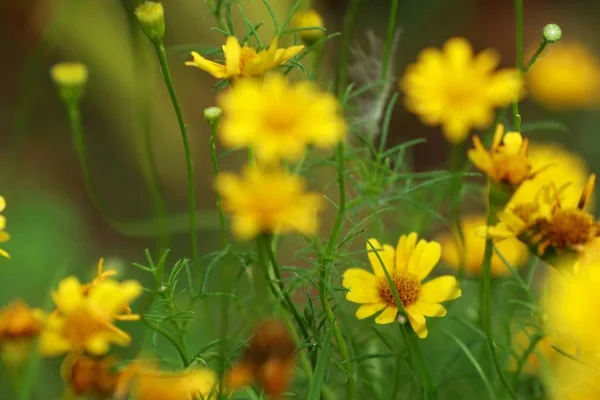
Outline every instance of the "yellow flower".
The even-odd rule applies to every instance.
[[[44,317],[44,313],[40,310],[30,308],[27,304],[20,300],[15,300],[0,310],[0,351],[2,354],[2,358],[10,364],[19,365],[28,356],[31,345],[33,339],[38,336],[42,328],[42,321]]]
[[[87,68],[84,64],[77,62],[62,62],[53,66],[50,71],[52,78],[58,87],[81,87],[87,82],[88,76],[88,72]]]
[[[557,144],[546,144],[530,142],[528,153],[533,168],[536,172],[535,176],[523,182],[517,189],[510,200],[509,204],[527,203],[536,198],[544,188],[554,185],[559,189],[561,202],[564,207],[576,207],[582,192],[588,180],[588,173],[585,160],[577,154],[571,152]]]
[[[285,233],[296,231],[306,235],[311,235],[315,233],[318,224],[317,213],[321,208],[322,204],[320,195],[314,193],[306,192],[304,181],[301,177],[290,174],[279,169],[268,171],[262,170],[256,166],[247,166],[241,177],[228,173],[220,173],[216,180],[216,188],[223,198],[224,209],[232,214],[232,226],[233,232],[239,239],[250,239],[261,233]]]
[[[528,156],[528,139],[523,137],[519,132],[510,132],[504,133],[504,125],[498,124],[495,132],[491,149],[488,151],[484,148],[480,139],[478,136],[473,137],[473,141],[475,148],[468,151],[468,157],[474,165],[488,176],[493,181],[503,183],[514,186],[518,186],[525,181],[532,178],[535,174],[532,168],[532,164]]]
[[[494,50],[488,49],[474,56],[470,43],[465,38],[454,38],[447,41],[442,50],[430,48],[422,51],[416,64],[409,65],[399,85],[406,97],[405,101],[408,110],[418,115],[426,125],[441,125],[445,136],[450,142],[457,143],[464,141],[472,128],[486,128],[494,119],[494,108],[507,105],[518,97],[522,84],[516,69],[504,69],[496,71],[499,61],[499,55]]]
[[[190,400],[199,398],[203,399],[208,398],[212,394],[212,399],[217,388],[217,377],[213,371],[203,368],[192,369],[176,372],[162,371],[147,363],[136,361],[122,371],[116,390],[116,397],[123,400],[129,393],[134,400]]]
[[[314,9],[300,10],[295,14],[292,22],[295,28],[303,28],[318,27],[322,28],[324,25],[321,15]],[[325,36],[325,31],[321,29],[307,29],[298,31],[298,34],[305,43],[309,45],[314,43],[321,39]]]
[[[130,303],[141,294],[141,285],[135,281],[126,281],[121,283],[110,279],[106,279],[89,288],[82,284],[73,276],[63,279],[52,296],[56,309],[47,319],[40,337],[40,349],[43,354],[54,355],[70,351],[78,352],[83,351],[96,355],[101,355],[107,352],[111,343],[126,346],[130,341],[129,335],[114,326],[113,322]]]
[[[538,59],[526,76],[529,94],[537,100],[552,109],[561,109],[578,108],[600,104],[600,62],[585,45],[575,42],[562,42],[551,45],[547,53]]]
[[[451,234],[447,233],[442,235],[438,239],[442,247],[442,260],[449,266],[457,270],[463,265],[467,274],[477,276],[481,273],[481,268],[485,247],[485,239],[476,234],[477,229],[483,225],[486,225],[486,215],[472,215],[463,218],[461,222],[464,243],[458,240],[458,232]],[[517,268],[521,266],[525,260],[528,254],[528,248],[513,237],[496,244],[496,247],[500,253],[513,268]],[[492,275],[497,276],[506,276],[510,275],[510,271],[500,257],[494,252],[491,265]]]
[[[498,215],[500,222],[497,226],[488,228],[488,235],[500,239],[515,236],[530,247],[535,249],[538,256],[545,257],[553,263],[557,261],[555,257],[560,256],[569,251],[581,252],[600,235],[600,226],[591,214],[584,211],[593,190],[595,182],[595,175],[591,175],[576,207],[565,207],[561,202],[557,188],[553,185],[546,192],[538,193],[537,200],[533,200],[528,203],[510,204]]]
[[[254,49],[246,45],[240,46],[238,39],[233,36],[227,37],[226,44],[222,47],[225,57],[225,65],[208,60],[196,52],[191,52],[193,59],[192,61],[187,61],[185,65],[198,68],[207,72],[216,78],[223,79],[230,79],[242,77],[256,77],[261,76],[299,54],[304,48],[304,46],[292,46],[288,48],[278,48],[278,42],[277,38],[273,40],[268,49],[258,52]]]
[[[374,274],[360,268],[350,268],[344,272],[342,285],[349,290],[345,299],[361,305],[356,312],[356,318],[363,319],[381,312],[375,319],[375,323],[386,324],[394,322],[398,314],[398,308],[383,268],[387,270],[397,290],[408,320],[414,330],[420,338],[425,338],[428,334],[425,317],[442,317],[446,315],[446,309],[439,303],[461,297],[461,291],[455,276],[442,276],[424,283],[422,282],[440,260],[441,248],[439,243],[419,240],[416,233],[400,236],[396,249],[389,245],[380,245],[376,239],[369,239],[367,243],[368,256]]]
[[[298,160],[304,153],[306,146],[310,144],[323,148],[329,148],[343,139],[346,132],[346,125],[340,114],[339,104],[335,97],[329,93],[322,92],[310,82],[290,83],[282,75],[271,75],[262,80],[242,80],[228,91],[219,96],[218,103],[224,112],[220,128],[220,138],[225,146],[234,148],[244,146],[252,148],[260,161],[268,162],[284,159],[292,161]]]
[[[112,357],[105,357],[95,358],[89,357],[79,354],[69,354],[62,363],[61,368],[61,376],[63,380],[68,386],[68,392],[71,396],[66,398],[79,398],[85,395],[92,398],[107,399],[112,399],[115,392],[120,373],[115,370],[118,361]]]
[[[4,243],[8,241],[10,239],[10,235],[4,230],[6,226],[6,218],[2,215],[0,214],[0,243]],[[1,214],[3,212],[6,207],[6,202],[4,198],[5,197],[0,196],[0,212]],[[9,254],[4,250],[0,248],[0,256],[7,257],[5,258],[10,258]]]

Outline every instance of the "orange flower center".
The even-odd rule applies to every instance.
[[[408,272],[400,272],[402,273],[392,275],[392,280],[401,300],[403,307],[407,307],[415,303],[419,297],[421,285],[419,280],[412,274]],[[387,279],[385,277],[381,279],[379,287],[380,296],[385,303],[391,306],[395,306],[396,304],[392,290],[388,283]]]
[[[91,337],[107,329],[107,323],[90,314],[90,310],[84,308],[80,308],[67,316],[63,328],[63,334],[72,344],[83,346],[89,339]]]
[[[531,164],[527,156],[521,155],[511,155],[502,154],[498,155],[494,155],[494,168],[498,174],[497,178],[502,181],[512,185],[519,185],[528,178],[531,172]]]
[[[242,71],[243,72],[248,62],[249,62],[257,57],[257,54],[254,49],[253,49],[249,47],[245,46],[241,48],[240,57],[240,71]]]
[[[538,208],[539,208],[536,204],[532,203],[527,203],[523,204],[519,204],[515,206],[512,210],[513,213],[523,221],[526,223],[530,222],[532,215],[538,212]]]
[[[553,247],[564,248],[580,244],[584,244],[596,237],[598,233],[598,228],[594,221],[592,215],[577,209],[561,210],[556,211],[553,215],[551,220],[542,224],[541,229]]]

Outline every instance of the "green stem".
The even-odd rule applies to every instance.
[[[335,92],[340,98],[343,94],[347,83],[347,67],[350,49],[350,44],[352,39],[352,35],[355,29],[357,18],[361,0],[351,0],[349,8],[345,16],[342,37],[342,42],[340,48],[340,55],[339,59],[336,84],[335,85]]]
[[[482,326],[487,339],[487,343],[490,350],[496,371],[500,379],[511,399],[516,400],[516,395],[510,383],[504,373],[502,363],[501,363],[493,337],[491,310],[491,263],[493,252],[493,243],[491,238],[486,239],[484,256],[483,260],[481,276],[482,282],[481,297],[480,301],[481,305],[481,312]],[[487,226],[493,226],[496,222],[496,213],[498,210],[491,186],[491,181],[488,184],[489,189],[488,198],[488,211]]]
[[[391,6],[390,13],[388,21],[388,28],[384,51],[383,55],[382,68],[382,74],[381,76],[382,80],[388,80],[388,75],[390,62],[396,27],[397,13],[398,12],[399,0],[391,0]]]
[[[210,150],[213,169],[216,178],[219,174],[218,158],[216,151],[216,138],[217,134],[218,122],[214,122],[210,124],[211,128],[211,135],[209,141]],[[219,214],[219,219],[220,225],[222,246],[227,248],[228,242],[228,237],[226,228],[226,221],[225,216],[222,205],[222,199],[221,195],[217,192],[217,206]]]
[[[523,73],[527,73],[529,70],[537,60],[548,44],[549,43],[544,37],[538,48],[529,61],[522,69]]]
[[[193,164],[187,132],[187,127],[184,121],[180,106],[176,95],[168,65],[166,53],[163,43],[154,43],[160,65],[161,73],[169,93],[179,126],[183,142],[186,161],[188,187],[189,217],[190,238],[191,246],[191,253],[192,261],[197,260],[198,255],[196,231],[195,200],[195,192]]]
[[[430,369],[418,343],[416,334],[409,323],[404,323],[406,324],[399,325],[404,339],[410,351],[412,364],[424,380],[424,390],[426,400],[431,394],[435,399],[437,396],[437,390]]]
[[[515,0],[516,29],[516,66],[522,76],[523,66],[523,0]],[[519,112],[519,99],[517,94],[517,97],[513,103],[513,111],[514,127],[515,131],[520,132],[521,126],[521,116]]]
[[[348,347],[329,303],[328,293],[330,277],[329,270],[333,263],[333,257],[336,248],[335,246],[339,237],[345,215],[346,203],[344,153],[344,141],[337,146],[336,156],[338,180],[339,200],[338,210],[325,253],[325,261],[320,263],[319,297],[326,317],[333,330],[333,333],[341,356],[346,362],[343,364],[347,377],[345,400],[354,400],[354,394],[356,386],[356,381],[354,369],[354,365],[350,358]]]

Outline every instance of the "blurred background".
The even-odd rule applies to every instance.
[[[169,98],[147,39],[141,35],[131,13],[135,3],[128,0],[2,0],[0,31],[2,58],[0,65],[0,193],[7,199],[7,230],[13,237],[4,246],[13,259],[0,259],[0,306],[17,296],[35,305],[43,305],[49,290],[66,270],[85,279],[92,276],[97,259],[105,256],[108,265],[122,270],[122,276],[137,276],[130,264],[145,261],[144,249],[156,250],[156,225],[152,221],[153,210],[144,179],[143,109],[150,115],[151,149],[170,218],[172,261],[189,256],[187,225],[187,185],[182,143]],[[542,27],[551,22],[561,25],[564,40],[544,53],[531,73],[527,97],[521,108],[524,124],[536,121],[553,121],[533,126],[528,134],[534,142],[557,143],[582,157],[590,172],[600,171],[600,101],[600,1],[529,0],[525,2],[525,54],[531,54],[540,42]],[[208,29],[216,25],[203,0],[164,0],[167,29],[166,44],[175,85],[189,130],[195,164],[200,254],[219,249],[208,141],[210,131],[203,119],[203,109],[215,104],[215,79],[203,72],[183,65],[191,49],[218,48],[224,41],[221,34]],[[502,0],[432,0],[401,2],[398,25],[402,29],[393,61],[394,74],[398,77],[424,47],[439,47],[451,36],[466,36],[476,51],[494,47],[501,53],[503,66],[515,65],[515,30],[513,2]],[[100,212],[88,196],[71,142],[67,117],[47,72],[52,64],[66,60],[81,61],[89,67],[89,79],[82,105],[84,128],[90,156],[92,178],[109,217]],[[437,128],[426,127],[404,109],[400,100],[393,114],[389,146],[415,138],[426,138],[427,143],[411,148],[411,159],[417,171],[446,168],[449,147]],[[385,38],[389,1],[371,0],[363,2],[353,42],[366,47],[368,31]],[[313,1],[313,7],[322,13],[328,32],[340,32],[348,0]],[[259,32],[266,43],[270,41],[274,31],[267,11],[260,1],[240,1],[251,22],[265,21]],[[319,81],[325,88],[333,77],[332,69],[341,42],[339,36],[327,42]],[[286,15],[293,1],[271,0],[278,15]],[[222,169],[238,169],[239,160],[234,157],[223,161]],[[240,29],[244,27],[234,6],[234,16]],[[336,210],[329,206],[324,226]],[[551,65],[543,66],[552,57],[558,57]],[[541,73],[535,76],[537,68],[549,68]]]

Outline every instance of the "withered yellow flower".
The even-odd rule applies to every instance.
[[[307,145],[314,145],[321,148],[328,148],[343,140],[346,133],[346,125],[341,115],[338,101],[332,94],[320,91],[313,83],[303,82],[292,84],[283,75],[273,74],[262,80],[243,80],[217,98],[218,103],[224,112],[220,126],[220,139],[225,146],[233,148],[245,146],[253,149],[259,161],[270,162],[282,159],[295,161],[301,158]]]
[[[485,247],[485,239],[476,233],[479,228],[486,225],[487,221],[487,217],[481,214],[467,216],[462,218],[461,225],[463,237],[463,241],[459,240],[458,232],[448,233],[443,234],[438,237],[442,250],[442,260],[449,266],[457,270],[463,266],[467,275],[480,276]],[[496,244],[496,247],[505,260],[514,268],[519,268],[523,264],[527,257],[528,251],[527,247],[515,238],[510,238]],[[492,275],[501,277],[510,275],[510,271],[502,259],[494,252],[491,263],[491,269]]]
[[[113,322],[133,300],[141,294],[141,285],[135,281],[118,282],[110,279],[105,279],[90,288],[82,284],[73,276],[64,279],[60,282],[57,290],[51,295],[57,309],[47,319],[40,337],[40,351],[47,355],[55,355],[72,351],[77,352],[85,351],[94,355],[101,355],[107,352],[111,344],[126,346],[130,341],[129,335],[116,327]]]
[[[299,10],[294,16],[292,22],[294,28],[301,29],[298,34],[305,43],[309,45],[314,43],[321,39],[325,36],[325,31],[321,29],[305,29],[313,27],[323,28],[324,23],[321,16],[315,9]]]
[[[583,43],[562,41],[560,43],[554,44],[536,61],[526,76],[528,91],[532,97],[552,109],[560,109],[581,108],[600,104],[600,61]]]
[[[117,361],[114,357],[104,357],[94,358],[79,354],[69,354],[62,363],[61,368],[61,377],[68,387],[68,393],[74,398],[79,398],[82,396],[89,396],[93,398],[106,399],[110,399],[114,396],[120,373],[116,371]]]
[[[43,325],[44,314],[41,310],[30,308],[27,304],[20,300],[15,300],[8,305],[0,309],[0,351],[2,358],[10,364],[20,364],[28,356],[31,345],[33,339],[39,335]]]
[[[480,138],[477,136],[473,136],[474,149],[468,150],[468,156],[471,161],[476,167],[487,175],[492,181],[507,184],[515,187],[534,176],[536,172],[533,171],[532,164],[528,156],[528,139],[523,137],[519,132],[510,132],[504,133],[504,125],[498,124],[496,128],[491,148],[489,151],[484,148]]]
[[[349,290],[345,299],[361,305],[356,312],[357,319],[363,319],[379,313],[374,322],[380,324],[387,324],[395,321],[399,311],[384,271],[384,267],[389,274],[397,290],[408,320],[414,330],[420,338],[425,338],[428,333],[425,317],[442,317],[446,315],[446,309],[439,303],[461,297],[461,290],[455,277],[447,275],[435,278],[427,282],[422,282],[430,273],[440,259],[441,247],[439,243],[419,240],[416,233],[400,236],[396,249],[389,245],[382,245],[375,239],[369,239],[366,246],[373,274],[361,268],[350,268],[344,272],[342,285]]]
[[[487,229],[488,236],[500,239],[511,237],[517,237],[531,248],[541,257],[551,257],[560,255],[568,251],[582,252],[588,244],[595,240],[600,234],[600,226],[593,216],[584,210],[593,190],[595,183],[595,175],[591,175],[576,207],[564,207],[561,202],[557,188],[553,185],[545,192],[539,193],[537,200],[533,200],[528,203],[511,204],[498,214],[500,224]]]
[[[222,48],[225,58],[225,64],[221,64],[207,59],[203,57],[195,51],[191,52],[193,59],[192,61],[187,61],[184,65],[195,67],[207,72],[216,78],[221,79],[231,79],[243,77],[258,77],[279,66],[300,53],[304,48],[304,46],[292,46],[288,48],[278,48],[278,38],[274,39],[268,48],[263,51],[258,51],[246,45],[241,46],[237,38],[233,36],[229,36]]]
[[[254,381],[262,388],[271,400],[281,399],[282,394],[289,386],[295,365],[295,355],[296,347],[287,328],[281,321],[269,320],[259,324],[250,338],[248,346],[241,359],[235,363],[227,373],[225,378],[227,388],[231,390],[238,390],[242,389]]]
[[[262,233],[287,233],[296,231],[306,235],[314,234],[318,225],[317,214],[322,206],[321,196],[314,193],[306,192],[304,180],[300,177],[286,172],[281,169],[264,170],[256,166],[247,166],[240,177],[230,173],[220,173],[216,179],[216,187],[223,199],[224,210],[232,214],[232,226],[233,232],[239,239],[250,239]]]
[[[2,215],[0,213],[0,239],[0,243],[4,243],[8,241],[10,239],[10,235],[5,231],[6,223],[6,218]],[[5,210],[6,206],[6,202],[4,197],[0,196],[0,212],[1,213]],[[0,248],[0,256],[7,258],[10,258],[9,254],[4,250]]]
[[[442,50],[428,48],[421,52],[416,63],[409,65],[400,81],[400,89],[406,94],[405,102],[408,110],[418,115],[424,124],[434,126],[441,125],[446,139],[453,143],[463,142],[473,128],[482,129],[490,125],[494,117],[494,109],[507,105],[518,97],[522,84],[517,69],[508,69],[496,70],[500,60],[497,52],[489,49],[475,55],[468,40],[461,38],[452,38],[445,43]]]
[[[181,400],[204,399],[216,397],[215,393],[218,388],[216,373],[206,368],[197,368],[180,371],[162,371],[149,363],[141,361],[135,361],[123,370],[120,375],[115,394],[117,399],[125,399],[128,393],[133,400]]]

